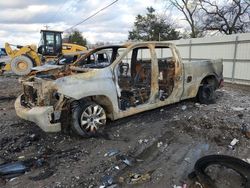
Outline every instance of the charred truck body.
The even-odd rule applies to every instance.
[[[71,128],[78,134],[82,136],[89,136],[96,133],[99,128],[105,126],[107,118],[114,120],[124,117],[170,104],[178,102],[185,99],[197,97],[201,103],[214,103],[214,91],[220,87],[223,81],[222,73],[223,69],[222,60],[208,60],[183,63],[179,53],[174,44],[165,42],[142,42],[138,43],[129,43],[122,45],[113,45],[101,47],[88,52],[80,58],[72,65],[61,66],[49,65],[41,67],[36,67],[31,74],[21,80],[23,87],[23,94],[16,99],[15,106],[16,112],[19,117],[34,122],[46,132],[56,132],[61,130],[64,124],[65,112],[70,119]]]

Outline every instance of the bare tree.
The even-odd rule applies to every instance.
[[[196,38],[201,36],[202,32],[199,26],[200,21],[199,10],[199,3],[198,5],[199,0],[169,0],[168,3],[181,12],[184,16],[189,25],[191,30],[191,34],[189,35],[193,38]]]
[[[200,0],[200,5],[202,10],[204,11],[205,15],[203,18],[204,28],[206,30],[216,30],[228,35],[235,33],[243,33],[249,30],[250,22],[250,1],[248,0],[236,0],[224,1],[204,0]]]

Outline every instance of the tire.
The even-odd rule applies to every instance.
[[[202,84],[204,85],[200,86],[197,97],[198,97],[199,102],[203,104],[214,104],[215,102],[215,89],[213,85],[209,84]]]
[[[72,119],[71,126],[73,132],[82,137],[89,137],[97,135],[98,130],[106,125],[106,113],[102,106],[99,105],[91,101],[82,100],[80,101],[73,101],[71,104]]]
[[[244,181],[239,187],[244,187],[249,188],[250,186],[250,173],[249,168],[250,170],[250,164],[240,159],[229,156],[223,155],[210,155],[200,158],[195,164],[194,169],[194,173],[191,173],[189,177],[192,179],[192,178],[196,177],[198,180],[202,185],[202,187],[212,188],[213,187],[217,187],[212,179],[207,175],[206,170],[209,166],[216,165],[220,165],[225,167],[234,171],[240,175]]]
[[[13,59],[10,64],[11,66],[11,70],[16,74],[22,76],[26,75],[30,73],[32,68],[33,68],[33,64],[32,60],[28,57],[24,55],[20,55],[22,56],[18,56]]]

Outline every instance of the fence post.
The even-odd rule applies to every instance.
[[[238,36],[236,36],[235,40],[234,55],[233,60],[232,75],[232,79],[231,80],[233,84],[235,79],[235,75],[236,61],[237,55],[238,41]]]
[[[163,48],[161,48],[161,58],[163,58]]]
[[[190,39],[189,44],[189,62],[191,62],[192,56],[192,39]]]

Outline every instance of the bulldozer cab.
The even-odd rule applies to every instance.
[[[38,49],[38,53],[43,55],[44,56],[57,56],[62,53],[62,33],[61,31],[43,30],[42,30],[40,31],[41,35],[41,39],[39,43]]]

